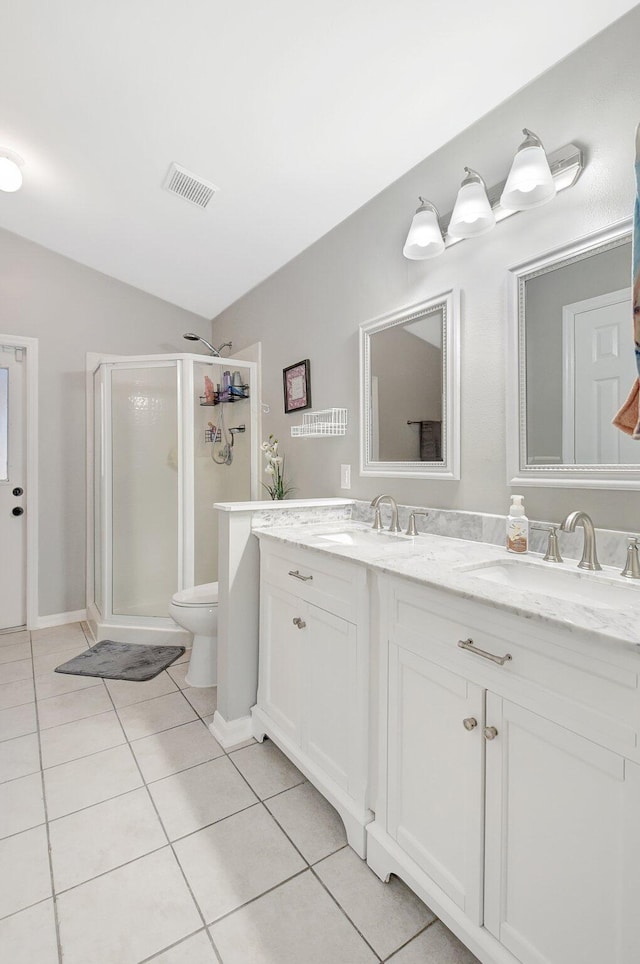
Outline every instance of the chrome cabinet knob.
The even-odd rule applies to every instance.
[[[476,719],[472,717],[463,719],[463,724],[464,728],[468,731],[472,731],[473,729],[477,727],[478,723]]]
[[[293,623],[298,629],[302,629],[306,627],[306,622],[301,619],[303,618],[298,617],[294,617],[293,619]]]
[[[498,734],[497,728],[493,726],[486,726],[483,731],[485,739],[489,741],[495,739]]]

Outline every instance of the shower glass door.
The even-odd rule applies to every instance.
[[[168,617],[168,602],[179,586],[179,513],[181,480],[179,475],[178,384],[177,361],[138,365],[114,364],[111,371],[110,437],[111,441],[111,550],[112,612],[114,616],[143,617]]]

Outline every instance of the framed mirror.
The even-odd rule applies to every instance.
[[[637,378],[634,347],[631,278],[631,221],[626,220],[512,269],[511,304],[509,319],[507,425],[510,484],[608,488],[640,488],[640,441],[634,441],[611,424]]]
[[[459,294],[452,290],[434,298],[374,319],[360,325],[360,383],[361,405],[360,417],[361,445],[360,473],[366,476],[459,479]]]

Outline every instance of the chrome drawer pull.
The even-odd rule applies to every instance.
[[[294,571],[289,571],[289,575],[298,579],[302,581],[311,581],[314,577],[311,575],[302,575],[298,569]]]
[[[458,647],[485,658],[500,665],[512,660],[512,656],[509,652],[503,656],[497,656],[474,646],[473,640],[470,638],[466,640],[459,640],[457,644]]]
[[[305,622],[302,618],[298,617],[294,617],[293,619],[293,623],[298,629],[302,629],[306,627],[306,623]]]

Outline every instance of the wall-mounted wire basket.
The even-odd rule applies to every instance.
[[[250,398],[249,389],[249,385],[241,385],[239,386],[232,386],[228,389],[219,393],[215,391],[213,400],[207,400],[207,396],[200,395],[200,406],[205,407],[215,406],[221,404],[233,403]]]
[[[205,436],[205,443],[221,442],[221,430],[214,427],[210,427],[205,430],[204,434]]]
[[[303,414],[303,424],[291,427],[291,437],[325,437],[346,435],[348,410],[344,408],[332,408]]]

